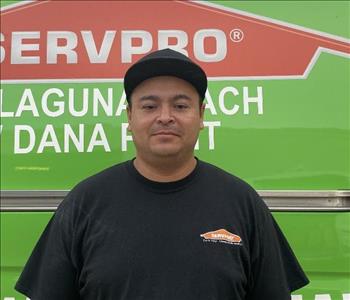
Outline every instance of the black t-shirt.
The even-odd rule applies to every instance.
[[[175,182],[165,183],[150,181],[137,172],[131,160],[112,167],[83,181],[74,188],[60,205],[41,236],[16,285],[16,289],[34,300],[69,300],[73,299],[96,300],[260,300],[288,300],[291,292],[305,285],[308,281],[287,242],[263,201],[248,184],[212,165],[198,161],[195,170],[184,179]]]

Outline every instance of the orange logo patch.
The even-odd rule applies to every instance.
[[[204,241],[220,242],[238,245],[240,245],[242,240],[241,237],[228,231],[224,229],[218,229],[220,230],[212,231],[199,235],[203,238],[203,242]]]

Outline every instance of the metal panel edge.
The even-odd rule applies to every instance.
[[[259,190],[258,192],[268,206],[270,210],[275,211],[350,211],[350,190]],[[65,190],[23,190],[19,191],[15,190],[0,190],[0,211],[55,211],[60,203],[69,191]]]

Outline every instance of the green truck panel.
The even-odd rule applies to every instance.
[[[219,16],[222,20],[235,9],[243,15],[247,13],[260,22],[272,21],[279,26],[288,22],[292,31],[299,27],[302,36],[312,32],[341,43],[347,43],[347,51],[333,50],[321,51],[305,76],[262,78],[224,79],[212,78],[209,82],[205,117],[206,125],[199,138],[199,148],[194,152],[199,158],[215,164],[245,180],[258,190],[281,192],[281,202],[284,210],[273,213],[311,281],[309,285],[294,293],[293,300],[350,300],[350,210],[349,199],[332,198],[331,205],[321,208],[327,201],[327,196],[317,203],[297,191],[323,191],[342,192],[350,190],[350,63],[349,57],[350,19],[350,1],[208,1],[187,6],[204,5],[209,19],[213,14],[209,4],[218,5],[227,12]],[[12,82],[4,79],[6,61],[10,56],[9,47],[2,47],[11,38],[8,32],[1,38],[1,55],[6,52],[1,74],[0,112],[1,118],[0,138],[1,162],[0,191],[20,192],[23,207],[32,200],[30,192],[37,191],[69,190],[80,180],[107,167],[133,157],[135,152],[126,130],[125,100],[121,81],[59,82]],[[25,300],[24,296],[17,293],[13,287],[32,249],[53,213],[30,210],[17,205],[11,212],[3,209],[6,197],[2,197],[0,217],[1,233],[0,263],[1,271],[0,300]],[[79,117],[73,117],[68,104],[71,100],[76,110],[82,110],[84,96],[88,105],[86,113]],[[69,7],[80,5],[82,11],[80,18],[84,17],[83,10],[89,6],[83,1],[69,1]],[[294,42],[286,56],[287,62],[300,45]],[[6,15],[2,11],[1,34],[7,30]],[[1,9],[23,1],[0,1]],[[175,25],[159,24],[158,29],[178,29],[177,21]],[[55,90],[48,99],[47,107],[43,106],[43,94]],[[40,29],[19,26],[12,31],[34,31]],[[314,207],[314,211],[303,211],[303,201]],[[98,19],[89,21],[93,35],[96,23]],[[240,45],[226,37],[230,47]],[[47,116],[47,110],[57,113],[57,117]],[[255,97],[260,98],[259,103],[246,100]],[[179,29],[190,32],[185,23]],[[24,18],[15,19],[15,28]],[[126,25],[116,29],[119,35]],[[260,41],[264,41],[264,36],[256,36]],[[40,38],[45,38],[45,27]],[[274,56],[267,60],[273,64]],[[297,196],[290,198],[294,191]],[[56,30],[69,30],[63,27]],[[124,66],[120,64],[112,69]],[[97,1],[90,1],[91,6]]]

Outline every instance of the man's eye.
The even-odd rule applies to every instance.
[[[175,108],[179,110],[187,109],[188,107],[188,105],[184,104],[177,104],[176,103]]]
[[[142,109],[147,110],[152,110],[156,108],[156,105],[146,104],[144,105],[142,105]]]

